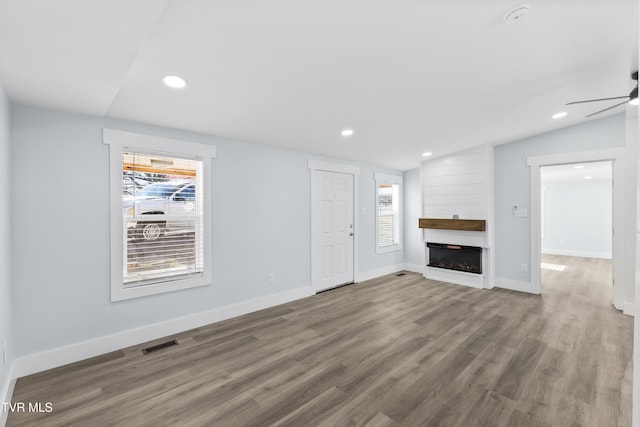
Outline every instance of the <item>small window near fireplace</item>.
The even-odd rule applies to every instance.
[[[482,274],[482,248],[478,247],[447,244],[435,243],[428,242],[427,246],[429,249],[429,259],[428,266],[432,267],[478,274]]]

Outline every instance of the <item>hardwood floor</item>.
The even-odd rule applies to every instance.
[[[610,262],[566,257],[544,257],[543,262],[566,266],[565,271],[543,270],[543,294],[536,296],[504,290],[479,290],[427,280],[418,274],[390,275],[172,336],[180,344],[143,356],[141,349],[165,340],[137,346],[17,380],[13,402],[52,402],[52,413],[10,413],[8,426],[203,426],[207,425],[256,426],[329,426],[356,425],[379,426],[631,426],[632,320],[611,307]]]

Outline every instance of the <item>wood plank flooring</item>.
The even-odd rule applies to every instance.
[[[545,256],[542,262],[566,266],[564,271],[543,270],[543,294],[537,296],[502,290],[480,290],[431,281],[413,273],[386,276],[172,336],[180,344],[145,356],[140,349],[166,340],[147,343],[17,380],[13,402],[52,402],[52,413],[10,413],[7,426],[352,426],[631,426],[632,319],[611,308],[610,261]]]

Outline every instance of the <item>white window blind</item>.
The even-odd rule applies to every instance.
[[[110,247],[111,257],[110,281],[112,302],[198,287],[212,285],[212,244],[213,168],[216,155],[216,146],[111,129],[103,129],[103,143],[109,146],[110,182]]]
[[[123,260],[123,282],[125,287],[129,287],[174,280],[185,276],[202,274],[203,266],[202,234],[203,228],[202,189],[202,160],[192,159],[134,151],[123,151],[122,156]]]
[[[399,244],[399,221],[398,217],[399,213],[398,204],[398,190],[399,186],[395,184],[378,184],[378,246],[381,247]]]
[[[402,177],[375,173],[376,185],[376,253],[382,253],[401,249],[401,193]]]

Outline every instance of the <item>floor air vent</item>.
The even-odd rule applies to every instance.
[[[142,350],[143,354],[147,355],[147,354],[151,353],[156,352],[163,349],[177,345],[178,345],[178,343],[175,339],[170,341],[166,342],[153,346],[143,349]]]
[[[395,275],[398,277],[404,276],[407,274],[405,273],[399,273]]]

